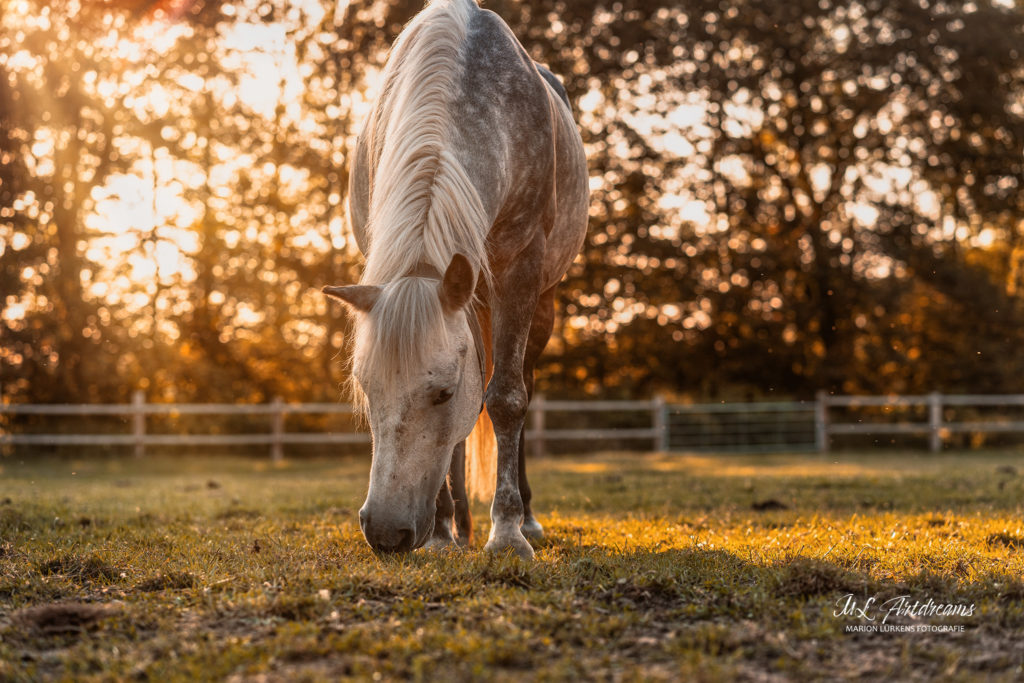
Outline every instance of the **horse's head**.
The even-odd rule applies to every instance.
[[[360,285],[324,288],[324,292],[344,301],[357,312],[352,368],[357,398],[366,412],[374,440],[368,496],[358,515],[367,542],[377,551],[407,551],[423,545],[433,530],[436,497],[445,480],[454,447],[470,434],[481,409],[483,393],[481,342],[470,302],[475,288],[474,270],[465,256],[455,254],[442,277],[428,266],[415,269],[411,274],[384,285]]]

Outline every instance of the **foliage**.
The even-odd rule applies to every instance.
[[[913,0],[742,2],[736,0],[585,2],[496,0],[485,4],[507,20],[532,56],[564,79],[587,145],[593,191],[589,240],[561,290],[554,340],[540,369],[540,388],[551,394],[647,395],[658,392],[704,398],[810,395],[818,389],[847,392],[1017,391],[1024,312],[1021,299],[1024,156],[1024,17],[1018,4],[995,0],[958,4]],[[320,285],[355,280],[361,260],[344,228],[348,149],[377,83],[387,47],[421,3],[357,0],[350,4],[235,1],[68,3],[11,0],[0,19],[0,284],[4,299],[0,376],[5,401],[124,401],[132,389],[144,388],[154,400],[333,400],[346,372],[336,355],[344,345],[344,320],[316,293]]]
[[[581,113],[593,176],[604,180],[594,193],[590,242],[562,300],[569,315],[579,315],[565,351],[591,383],[645,394],[653,386],[711,397],[777,393],[808,396],[817,388],[835,391],[1014,390],[994,375],[1015,366],[1022,309],[1011,274],[1017,272],[1024,177],[1024,112],[1020,107],[1022,14],[1002,6],[904,2],[689,3],[625,2],[612,7],[553,2],[527,15],[534,57],[553,62]],[[553,57],[541,35],[555,39]]]
[[[308,460],[273,467],[249,460],[192,458],[6,463],[0,494],[0,678],[38,680],[127,678],[189,680],[233,677],[320,680],[383,678],[519,680],[525,673],[543,679],[744,680],[859,677],[1013,680],[1023,662],[1018,642],[1024,631],[1021,508],[1024,480],[1011,466],[1017,456],[973,453],[971,472],[964,472],[959,456],[907,457],[847,455],[835,463],[804,456],[717,457],[605,455],[534,462],[535,497],[549,535],[532,564],[481,552],[487,522],[479,523],[473,550],[377,559],[363,542],[355,519],[367,474],[366,461]],[[858,620],[833,616],[846,593],[885,600],[899,595],[976,605],[971,618],[890,619],[890,623],[964,624],[965,633],[849,634],[842,629]]]

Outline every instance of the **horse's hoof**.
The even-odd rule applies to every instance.
[[[432,551],[443,550],[447,548],[455,547],[456,542],[452,532],[452,522],[449,520],[440,524],[435,523],[434,527],[428,539],[423,546],[424,550]]]
[[[521,533],[504,537],[490,538],[484,547],[485,551],[496,553],[501,553],[507,550],[511,549],[521,558],[525,560],[531,560],[534,556],[534,551],[531,545]]]
[[[424,549],[431,551],[438,551],[452,548],[456,548],[456,541],[453,535],[450,522],[447,524],[439,526],[435,524],[435,528],[428,539],[424,544]]]
[[[520,528],[525,538],[531,541],[538,541],[544,539],[544,531],[542,526],[532,515],[526,519]]]
[[[442,537],[433,536],[427,540],[423,547],[426,551],[443,551],[453,549],[460,549],[454,539]]]

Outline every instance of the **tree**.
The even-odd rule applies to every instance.
[[[906,0],[760,2],[631,0],[601,4],[570,0],[496,0],[485,4],[507,20],[532,56],[563,78],[584,135],[593,189],[589,238],[560,291],[555,336],[540,368],[540,387],[549,393],[640,396],[659,391],[700,399],[811,395],[815,391],[1018,391],[1022,334],[1024,127],[1024,12],[1002,1],[954,5]],[[164,400],[334,399],[346,369],[336,358],[346,326],[316,291],[323,284],[355,280],[361,260],[344,230],[348,152],[392,40],[422,3],[358,0],[344,7],[242,2],[187,3],[171,18],[164,2],[86,3],[78,14],[63,4],[32,3],[0,17],[0,276],[5,296],[0,367],[4,399],[42,401],[122,400],[137,386]],[[151,204],[123,217],[132,192]],[[254,77],[274,101],[252,95]]]
[[[114,47],[94,39],[125,16],[96,12],[87,7],[75,13],[68,6],[31,3],[20,11],[5,12],[0,45],[4,82],[0,87],[3,99],[2,138],[5,173],[1,207],[6,247],[0,259],[5,287],[5,311],[3,317],[3,383],[5,395],[45,401],[93,401],[112,390],[117,380],[101,368],[114,364],[117,352],[99,330],[106,312],[87,299],[86,291],[94,270],[83,249],[87,237],[83,217],[94,201],[89,191],[129,161],[116,148],[127,118],[124,94],[116,88],[116,77],[104,79]]]
[[[573,273],[563,304],[577,324],[576,336],[553,371],[597,378],[590,389],[646,393],[657,387],[707,396],[748,392],[808,395],[818,388],[840,391],[985,387],[995,391],[993,363],[1005,363],[1019,339],[1020,304],[1001,291],[996,274],[964,259],[964,246],[988,231],[1013,254],[1019,238],[1021,158],[1022,16],[1017,8],[900,2],[807,2],[790,3],[697,2],[683,8],[656,2],[618,2],[609,8],[575,3],[533,4],[518,15],[536,58],[556,64],[580,113],[596,188],[585,263]],[[924,287],[962,304],[969,321],[982,317],[970,306],[982,296],[998,311],[997,352],[949,386],[937,386],[943,366],[962,365],[969,340],[960,335],[955,350],[908,345],[893,320],[923,312],[919,300],[902,293]],[[686,220],[664,202],[668,192],[697,218]],[[925,357],[934,371],[925,377],[905,369]],[[891,373],[864,361],[870,357],[892,357]],[[927,321],[941,329],[942,316]]]

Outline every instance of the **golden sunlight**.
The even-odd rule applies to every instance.
[[[88,248],[87,258],[110,267],[93,275],[90,292],[111,302],[127,295],[124,287],[152,290],[156,286],[191,280],[196,275],[188,257],[199,246],[191,227],[202,218],[204,207],[187,197],[203,185],[210,185],[230,212],[230,195],[216,191],[218,186],[229,187],[240,172],[250,172],[251,157],[222,145],[213,145],[213,161],[205,169],[196,163],[171,156],[170,150],[136,139],[124,141],[125,151],[139,157],[128,173],[111,174],[103,185],[92,189],[93,206],[84,223],[98,235]],[[269,121],[280,115],[289,121],[302,119],[301,102],[305,84],[293,43],[287,38],[287,26],[282,23],[235,22],[219,41],[220,65],[233,75],[236,85],[224,77],[205,80],[193,72],[183,72],[175,81],[185,92],[199,94],[208,88],[214,98],[228,107],[238,103],[253,114]],[[157,12],[150,20],[134,26],[128,34],[114,26],[100,45],[114,50],[123,69],[106,80],[98,80],[93,72],[88,78],[103,97],[126,96],[125,102],[138,116],[158,120],[180,105],[180,96],[154,77],[153,63],[192,30],[183,22],[173,22],[175,13]],[[309,176],[287,166],[275,171],[282,190],[298,196],[304,192]],[[296,239],[296,247],[316,245],[322,251],[329,246],[312,230]],[[315,25],[324,13],[318,2],[305,2],[306,20]],[[176,143],[185,148],[198,149],[206,142],[189,134]],[[48,150],[45,138],[36,144],[42,158]],[[126,277],[115,277],[113,272],[125,270],[123,264],[127,266]],[[251,322],[252,316],[241,315],[240,321]]]

